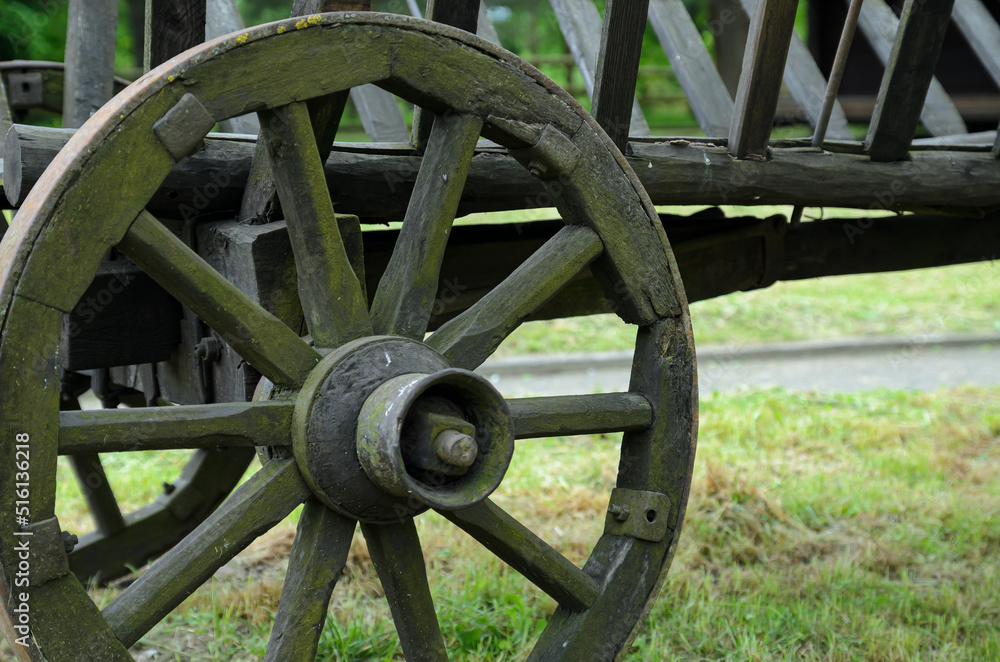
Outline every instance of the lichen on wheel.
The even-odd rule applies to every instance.
[[[373,14],[329,14],[265,25],[195,48],[156,69],[102,109],[70,142],[30,196],[0,250],[0,386],[5,398],[0,434],[5,453],[19,431],[33,436],[31,509],[37,571],[31,589],[34,643],[29,655],[41,659],[128,659],[128,649],[249,543],[304,503],[266,659],[312,659],[323,619],[359,520],[407,659],[446,659],[446,644],[434,610],[414,519],[433,507],[559,603],[531,654],[532,659],[613,659],[630,643],[670,563],[683,520],[694,455],[696,408],[693,343],[684,292],[655,210],[620,153],[572,98],[519,59],[473,36],[424,21]],[[68,568],[55,514],[55,466],[64,445],[107,453],[131,447],[135,411],[106,410],[66,425],[58,410],[57,355],[62,314],[74,307],[108,250],[116,245],[275,385],[253,403],[162,408],[143,438],[151,448],[198,448],[235,428],[231,446],[261,446],[265,464],[207,519],[100,611]],[[195,151],[215,121],[258,111],[293,252],[307,336],[289,328],[225,279],[143,208],[176,161]],[[350,265],[326,185],[308,102],[373,82],[436,115],[395,250],[369,307]],[[497,287],[425,339],[443,256],[466,174],[480,135],[501,144],[550,189],[565,225]],[[507,401],[473,371],[531,314],[588,267],[602,285],[609,307],[638,330],[630,391]],[[582,569],[488,498],[503,478],[517,439],[622,430],[621,457],[603,534]],[[13,522],[0,520],[3,597],[8,606],[16,564]],[[13,504],[10,467],[3,463],[0,502]]]

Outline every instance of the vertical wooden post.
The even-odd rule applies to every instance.
[[[873,161],[890,161],[902,159],[907,154],[921,115],[950,19],[954,0],[907,0],[902,12],[895,42],[881,85],[865,145],[866,150]]]
[[[477,30],[481,0],[428,0],[426,18],[433,21],[455,27],[475,34]],[[426,146],[433,122],[433,113],[424,113],[421,108],[415,106],[414,110],[411,141],[418,150],[423,150]]]
[[[146,0],[145,27],[144,71],[148,71],[176,55],[203,42],[205,38],[206,14],[206,0]]]
[[[628,139],[643,39],[648,16],[649,0],[608,0],[606,6],[596,73],[592,109],[593,116],[609,135],[621,151],[625,152]]]
[[[747,15],[740,9],[740,0],[710,0],[710,18],[707,26],[714,38],[714,54],[718,71],[729,92],[731,98],[737,95],[744,54],[749,32],[749,21]]]
[[[744,158],[749,154],[766,155],[767,145],[774,119],[797,8],[797,0],[760,0],[756,6],[752,17],[739,85],[735,102],[733,120],[730,130],[728,149],[730,153],[738,158]]]
[[[114,57],[119,5],[117,0],[69,0],[63,104],[63,127],[78,128],[113,95]]]

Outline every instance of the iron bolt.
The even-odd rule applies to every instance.
[[[62,531],[62,538],[66,554],[68,554],[72,552],[79,541],[78,536],[67,531]]]
[[[163,486],[164,494],[169,495],[173,493],[176,489],[176,487],[173,483],[163,482]]]
[[[473,437],[458,430],[452,429],[447,429],[436,435],[432,443],[432,447],[435,455],[438,459],[452,466],[463,468],[469,468],[475,461],[478,454],[478,445]]]
[[[547,173],[547,168],[544,163],[542,163],[536,160],[533,160],[529,162],[528,168],[529,172],[533,177],[540,178],[544,177]]]
[[[618,504],[610,504],[608,510],[608,512],[618,521],[622,522],[628,519],[630,514],[628,508]]]
[[[221,351],[221,345],[218,339],[213,337],[206,337],[196,344],[195,349],[195,354],[204,361],[215,362],[220,357]]]

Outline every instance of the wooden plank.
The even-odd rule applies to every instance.
[[[120,594],[102,612],[112,630],[125,646],[131,646],[218,570],[258,537],[283,519],[309,496],[309,490],[300,475],[294,460],[284,459],[269,462],[231,495],[222,506],[201,523],[195,530]]]
[[[817,126],[821,113],[827,82],[815,61],[812,54],[797,32],[793,29],[783,74],[783,79],[793,97],[799,104],[811,127]],[[831,138],[849,140],[853,139],[845,114],[839,103],[835,103],[830,118],[827,133]],[[761,0],[742,0],[742,6],[748,16],[752,16],[756,3]]]
[[[439,288],[439,274],[448,239],[483,123],[480,118],[469,115],[436,115],[426,151],[397,243],[374,298],[371,310],[372,326],[378,334],[398,335],[423,340]]]
[[[146,72],[176,55],[203,42],[205,37],[206,15],[206,0],[146,0],[145,19],[145,43],[143,67]]]
[[[244,29],[245,25],[239,13],[234,0],[207,0],[205,37],[206,41],[240,30]],[[259,124],[255,114],[248,114],[220,122],[220,131],[256,135],[259,131]]]
[[[996,84],[1000,88],[1000,26],[997,21],[980,0],[955,0],[952,18],[972,49]]]
[[[649,0],[649,20],[671,64],[672,69],[686,96],[693,113],[701,128],[707,136],[720,136],[727,135],[732,121],[733,101],[705,45],[704,40],[682,0]]]
[[[305,103],[298,102],[275,110],[261,112],[262,134],[273,171],[279,198],[283,204],[296,263],[300,297],[307,326],[317,347],[338,347],[344,343],[371,333],[371,324],[359,282],[350,263],[339,229],[322,168],[323,159],[319,153],[310,114]]]
[[[907,0],[902,12],[896,39],[882,82],[865,145],[866,151],[873,161],[896,161],[906,156],[918,125],[947,29],[954,0]]]
[[[899,28],[899,20],[885,0],[865,0],[862,5],[859,20],[859,26],[866,39],[881,62],[888,68],[891,61]],[[968,132],[961,115],[936,77],[931,80],[920,116],[920,120],[928,131],[934,136],[954,135]],[[932,11],[937,0],[929,0],[926,4],[931,5]],[[946,28],[948,20],[946,16],[944,23]]]
[[[620,150],[625,153],[630,129],[632,109],[636,107],[635,93],[644,32],[647,22],[648,0],[607,0],[602,27],[592,106],[592,114]]]
[[[249,403],[222,403],[210,405],[76,411],[60,412],[59,454],[125,452],[173,449],[190,449],[238,446],[271,446],[290,445],[292,404],[280,401]]]
[[[107,101],[113,96],[114,60],[119,4],[117,0],[70,0],[68,12],[63,113],[63,127],[79,127]]]
[[[517,439],[617,432],[646,429],[652,421],[652,410],[648,402],[643,396],[632,393],[605,393],[599,394],[510,399],[508,404],[515,427],[515,435]]]
[[[351,88],[350,97],[352,102],[359,115],[363,127],[368,137],[374,142],[392,142],[396,143],[405,142],[409,139],[409,132],[395,96],[379,87],[369,84]]]
[[[314,660],[326,617],[332,591],[346,566],[353,536],[357,524],[314,500],[308,500],[303,508],[290,554],[288,567],[264,660],[268,662],[284,662],[288,660]]]
[[[600,588],[594,578],[582,571],[560,553],[491,501],[486,499],[474,505],[460,510],[438,512],[444,517],[461,528],[564,607],[574,611],[584,611],[593,604],[600,592]]]
[[[441,327],[426,343],[446,356],[453,365],[470,370],[478,367],[527,316],[551,298],[567,283],[601,254],[603,247],[600,237],[593,231],[581,226],[566,226],[492,291],[463,314]]]
[[[225,339],[237,352],[262,373],[277,384],[299,385],[318,362],[319,354],[305,343],[298,335],[231,284],[146,211],[135,220],[118,247],[181,302],[195,313]]]
[[[734,113],[729,135],[728,152],[738,158],[746,158],[750,153],[764,159],[767,154],[767,145],[773,123],[790,41],[792,35],[797,4],[796,0],[761,0],[753,12],[740,82],[734,105]]]
[[[498,46],[502,46],[496,29],[489,15],[485,0],[480,0],[480,8],[478,16],[477,35]]]
[[[446,662],[448,657],[429,588],[423,556],[417,532],[412,517],[395,524],[377,525],[362,522],[361,528],[368,545],[368,550],[382,585],[406,659],[413,660]]]
[[[593,0],[550,0],[564,37],[584,81],[589,97],[595,98],[599,59],[603,30],[601,16]],[[633,100],[629,134],[636,136],[649,136],[650,131],[640,107]]]

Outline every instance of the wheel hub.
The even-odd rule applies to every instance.
[[[456,509],[471,505],[488,496],[500,483],[513,454],[513,426],[507,405],[489,382],[471,372],[455,369],[439,354],[420,342],[398,337],[373,337],[349,343],[324,358],[306,381],[296,401],[293,449],[298,466],[316,497],[326,505],[347,516],[370,522],[389,522],[416,515],[430,507]]]

